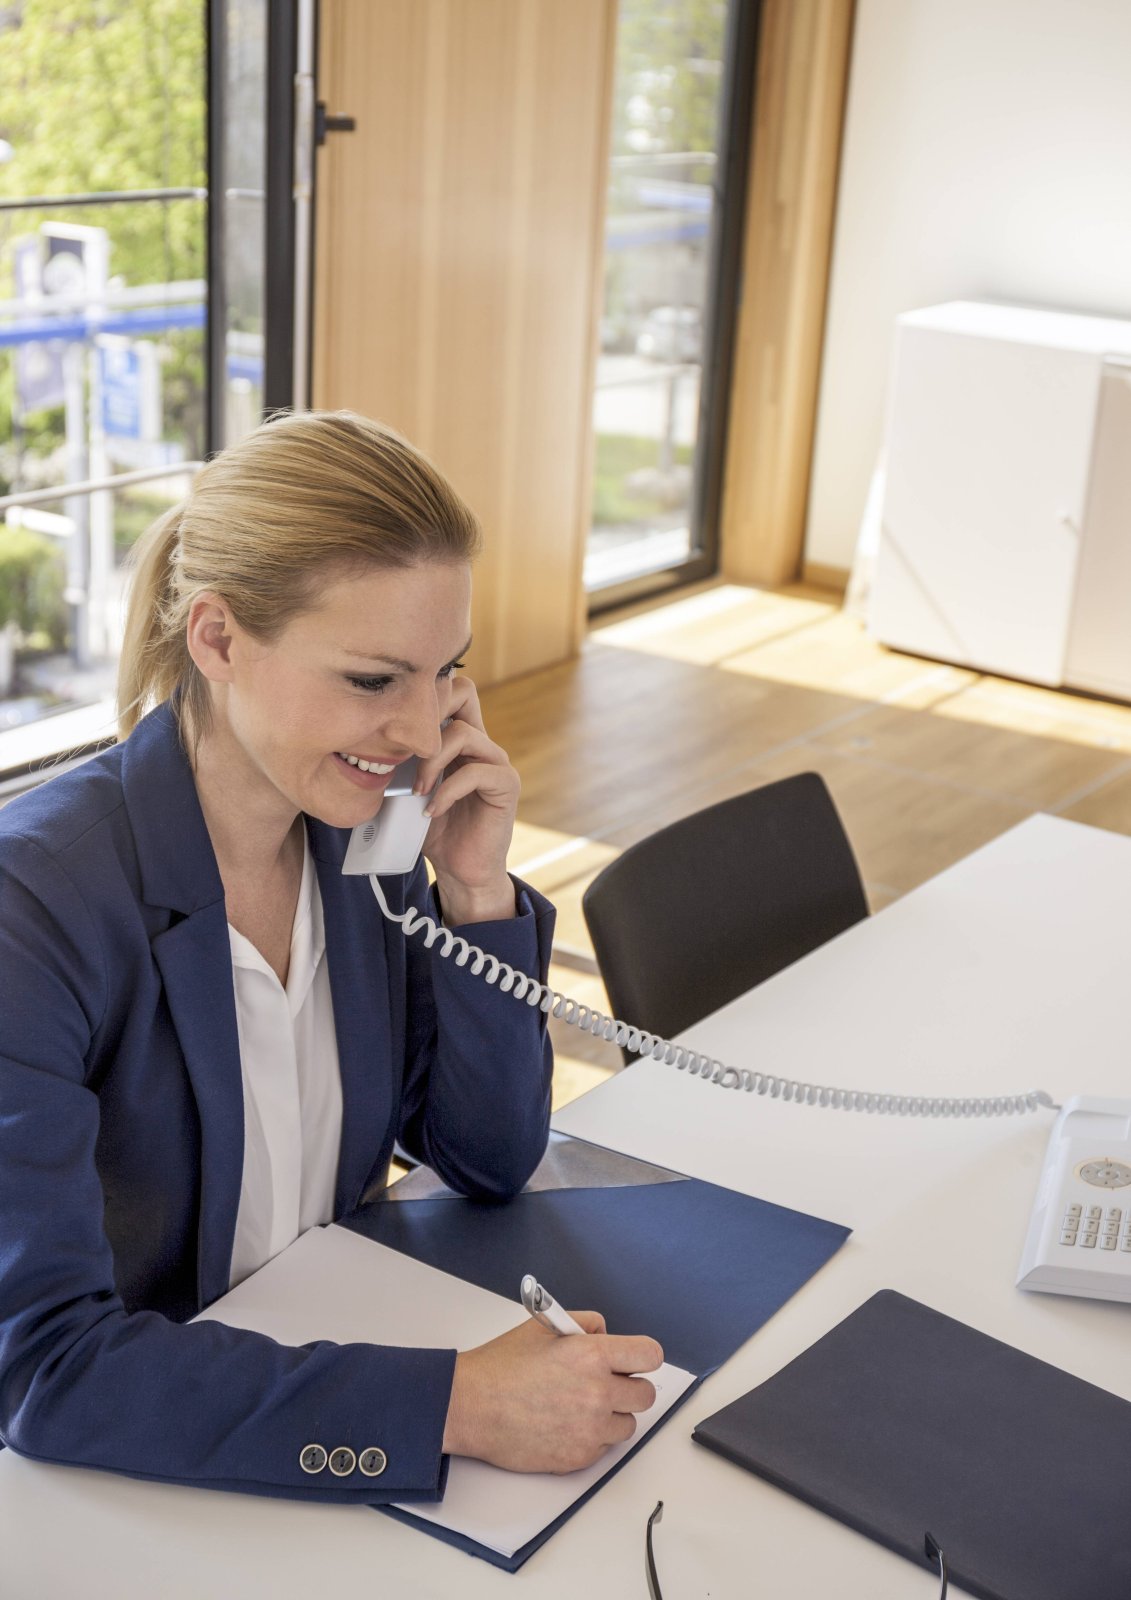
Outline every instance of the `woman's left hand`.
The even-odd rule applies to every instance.
[[[419,763],[417,791],[426,793],[444,771],[445,775],[429,802],[432,819],[424,849],[436,873],[437,887],[445,922],[450,926],[479,921],[507,919],[515,915],[515,891],[505,869],[521,783],[505,752],[487,736],[475,684],[465,675],[452,679],[451,720],[443,729],[441,749],[437,757]]]

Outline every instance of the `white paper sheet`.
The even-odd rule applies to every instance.
[[[202,1313],[198,1320],[215,1320],[267,1334],[284,1344],[299,1345],[320,1339],[433,1348],[471,1349],[526,1321],[526,1313],[517,1300],[513,1303],[337,1226],[314,1229]],[[636,1435],[626,1443],[612,1448],[591,1467],[569,1475],[515,1474],[461,1456],[452,1458],[443,1502],[404,1506],[414,1516],[456,1531],[502,1554],[511,1555],[562,1514],[609,1471],[696,1381],[693,1375],[667,1364],[650,1376],[658,1391],[655,1406],[638,1417]]]

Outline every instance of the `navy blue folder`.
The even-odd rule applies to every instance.
[[[532,1272],[566,1308],[601,1310],[611,1333],[648,1334],[661,1342],[666,1360],[703,1379],[750,1337],[842,1246],[849,1228],[681,1175],[666,1173],[660,1181],[631,1181],[605,1186],[535,1190],[501,1204],[474,1202],[445,1193],[421,1200],[377,1200],[342,1220],[352,1230],[466,1281],[516,1301],[522,1275]],[[389,1513],[509,1570],[515,1570],[559,1527],[565,1516],[509,1558],[393,1508]],[[589,1495],[576,1500],[567,1516]]]
[[[947,1558],[952,1583],[982,1600],[1124,1600],[1131,1595],[1131,1403],[893,1291],[882,1290],[772,1378],[698,1425],[693,1438],[920,1565],[933,1568],[924,1551],[924,1534],[932,1533]]]

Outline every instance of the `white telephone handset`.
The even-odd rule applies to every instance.
[[[346,874],[408,874],[413,871],[419,858],[431,820],[423,813],[431,795],[413,793],[418,767],[417,758],[412,757],[399,765],[384,794],[380,810],[370,821],[353,829],[342,870]]]
[[[407,875],[415,869],[431,820],[423,814],[430,796],[412,794],[417,762],[414,757],[400,766],[375,818],[353,830],[342,867],[343,874],[368,876],[373,892],[386,918],[400,924],[406,938],[421,931],[427,948],[440,944],[440,956],[450,958],[517,1000],[620,1047],[677,1067],[717,1085],[804,1104],[872,1113],[933,1117],[982,1117],[1054,1108],[1052,1097],[1040,1090],[1000,1097],[926,1097],[841,1089],[791,1080],[746,1068],[740,1069],[656,1036],[573,1000],[475,946],[411,905],[402,914],[391,911],[379,882],[379,875]]]

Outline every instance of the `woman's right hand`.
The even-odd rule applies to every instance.
[[[483,1346],[458,1354],[443,1444],[445,1452],[475,1457],[512,1471],[566,1473],[592,1464],[609,1446],[630,1439],[636,1426],[634,1414],[647,1410],[656,1399],[653,1384],[637,1374],[654,1371],[662,1364],[664,1354],[655,1340],[644,1336],[609,1336],[602,1317],[596,1312],[573,1312],[587,1336],[555,1335],[532,1319]]]

